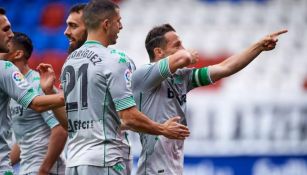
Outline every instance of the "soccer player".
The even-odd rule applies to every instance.
[[[69,48],[68,50],[69,54],[75,50],[83,45],[86,40],[87,36],[87,31],[84,22],[83,18],[82,20],[83,11],[86,5],[86,4],[81,3],[83,4],[77,4],[70,8],[69,15],[66,21],[67,26],[65,31],[64,34],[69,40]]]
[[[10,142],[11,138],[10,125],[10,120],[7,114],[7,110],[10,98],[12,98],[22,105],[25,109],[29,107],[39,112],[41,112],[55,107],[64,106],[64,100],[63,95],[59,94],[47,96],[40,96],[32,86],[27,82],[23,76],[19,71],[11,62],[0,60],[0,122],[0,174],[8,173],[12,173],[12,168],[9,163]],[[0,53],[5,53],[9,52],[8,44],[14,35],[11,29],[11,26],[5,14],[5,10],[2,8],[0,8]],[[50,73],[48,70],[44,74],[46,75]]]
[[[66,171],[66,175],[87,174],[101,175],[108,174],[129,175],[131,172],[131,152],[127,134],[123,129],[128,129],[140,132],[145,132],[157,135],[163,135],[169,138],[179,139],[183,139],[189,135],[187,127],[177,123],[178,117],[171,118],[162,124],[155,123],[138,111],[130,88],[131,84],[130,80],[133,66],[125,53],[119,51],[108,47],[108,46],[116,43],[117,35],[122,28],[120,20],[119,7],[111,1],[104,0],[102,1],[95,0],[88,3],[83,11],[83,15],[88,34],[87,40],[84,45],[70,54],[62,69],[61,80],[65,96],[67,113],[68,113],[69,127],[68,149]]]
[[[25,109],[18,103],[14,100],[11,100],[10,105],[10,111],[12,119],[12,127],[21,151],[21,155],[20,170],[19,175],[38,174],[38,172],[48,174],[48,173],[57,174],[64,174],[65,168],[64,161],[58,156],[61,154],[67,138],[67,131],[63,128],[55,117],[53,112],[49,111],[38,113],[31,109]],[[13,63],[25,77],[28,82],[43,96],[43,93],[40,84],[40,78],[39,73],[33,70],[28,67],[28,62],[33,50],[32,40],[27,35],[18,32],[14,32],[14,36],[8,45],[9,49],[9,53],[3,55],[4,59]],[[64,108],[62,111],[55,112],[55,114],[65,114]],[[66,121],[66,116],[60,115],[59,117]]]
[[[269,35],[251,46],[242,52],[229,58],[218,64],[198,69],[188,68],[185,67],[196,61],[182,57],[176,56],[184,50],[182,43],[174,28],[170,24],[165,24],[151,29],[146,38],[145,44],[151,63],[140,68],[135,71],[132,76],[132,89],[139,109],[153,120],[157,122],[162,122],[166,120],[171,116],[177,115],[181,117],[180,123],[187,125],[186,120],[186,96],[188,92],[194,88],[211,84],[222,78],[229,76],[241,70],[246,66],[262,52],[274,49],[279,35],[288,31],[284,30]],[[147,134],[141,134],[142,149],[138,165],[137,175],[154,175],[158,174],[179,175],[183,173],[183,147],[184,141],[171,139],[161,136],[154,136]]]

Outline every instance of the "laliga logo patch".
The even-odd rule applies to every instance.
[[[20,82],[24,81],[24,77],[20,72],[14,71],[16,72],[13,72],[12,76],[14,81],[19,82]]]
[[[24,78],[22,74],[18,72],[14,72],[13,74],[13,78],[15,81],[19,81],[19,82],[23,80],[24,80]]]
[[[129,87],[131,87],[131,79],[132,71],[131,73],[130,69],[127,69],[125,72],[124,76],[125,76],[126,85]]]
[[[12,73],[12,78],[16,85],[21,88],[24,88],[28,86],[28,84],[23,75],[19,72],[16,71]]]

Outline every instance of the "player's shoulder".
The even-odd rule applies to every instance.
[[[155,64],[156,63],[150,63],[146,64],[145,64],[141,66],[140,66],[133,72],[132,77],[134,79],[139,79],[137,78],[142,77],[147,74],[150,73],[150,74],[154,72],[150,71],[154,68]]]
[[[0,67],[1,77],[2,79],[6,79],[12,77],[14,79],[18,77],[20,78],[24,76],[21,74],[19,70],[12,62],[8,61],[0,60]]]
[[[126,63],[130,63],[132,62],[134,64],[132,60],[128,55],[127,53],[121,50],[113,48],[109,47],[111,48],[107,48],[107,51],[110,57],[112,58],[109,60],[118,64]]]
[[[40,76],[38,72],[34,70],[31,69],[25,76],[25,77],[30,84],[31,82],[31,84],[34,88],[40,92],[41,89],[40,84]]]
[[[12,68],[14,68],[15,67],[13,63],[9,61],[0,60],[0,64],[1,70],[5,71],[6,70]]]
[[[37,82],[38,81],[39,83],[40,79],[40,74],[36,71],[31,69],[25,76],[25,78],[31,82]]]
[[[135,71],[139,71],[138,72],[147,70],[153,68],[153,67],[158,65],[157,62],[152,62],[150,63],[144,64],[138,67],[139,68]]]

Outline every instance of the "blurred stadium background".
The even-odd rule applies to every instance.
[[[191,134],[185,144],[185,174],[190,175],[307,175],[307,0],[117,0],[121,8],[122,22],[124,27],[119,36],[118,44],[113,47],[123,50],[135,61],[137,67],[149,62],[144,45],[144,41],[147,33],[153,26],[168,22],[174,26],[181,37],[186,48],[195,48],[202,54],[202,60],[195,66],[202,66],[217,63],[229,56],[240,51],[270,32],[285,28],[290,31],[286,34],[281,36],[279,43],[274,51],[261,54],[250,66],[232,77],[225,79],[210,86],[194,90],[188,95],[189,123]],[[72,4],[86,1],[42,0],[0,0],[0,5],[7,10],[7,15],[12,24],[13,31],[25,32],[33,39],[35,49],[31,61],[32,68],[40,62],[52,63],[59,75],[62,65],[66,58],[68,42],[63,33],[66,27],[65,22],[69,8]],[[140,150],[140,146],[137,134],[131,133],[132,147],[136,162]]]

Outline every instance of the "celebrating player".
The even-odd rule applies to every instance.
[[[48,174],[48,173],[59,174],[64,174],[64,168],[65,170],[64,161],[58,156],[61,154],[67,138],[67,133],[55,117],[52,111],[38,113],[31,109],[25,109],[19,104],[15,100],[11,100],[10,105],[10,111],[12,119],[12,127],[21,151],[21,155],[20,170],[19,174],[22,175],[30,173],[34,173],[38,174],[38,172]],[[28,36],[22,33],[14,32],[14,36],[9,44],[9,53],[3,55],[4,59],[13,63],[25,77],[28,82],[43,96],[43,93],[40,84],[40,77],[38,73],[28,67],[28,61],[32,53],[33,47],[32,42]],[[67,120],[63,107],[54,110],[58,118],[60,118],[65,128],[67,125]],[[11,151],[16,151],[16,145],[15,148]],[[16,155],[14,152],[10,154]]]
[[[23,75],[19,72],[18,68],[14,66],[11,62],[0,60],[0,122],[0,174],[7,172],[11,172],[12,168],[9,162],[10,142],[11,138],[10,125],[10,120],[7,114],[7,110],[10,99],[11,98],[15,100],[25,108],[30,107],[36,111],[41,112],[55,107],[64,106],[64,97],[60,94],[45,96],[37,96],[39,95],[36,91],[25,79]],[[14,35],[11,29],[10,23],[5,14],[5,10],[2,8],[0,8],[0,53],[5,53],[9,52],[8,44]],[[49,74],[48,70],[45,74]]]
[[[162,124],[155,123],[138,111],[130,88],[131,84],[131,74],[133,70],[133,64],[125,53],[119,51],[108,47],[108,46],[116,43],[117,35],[122,28],[120,20],[119,7],[110,1],[105,0],[101,1],[93,0],[87,5],[83,11],[83,15],[88,33],[87,40],[84,45],[70,54],[62,70],[61,79],[65,97],[69,123],[68,155],[66,175],[85,174],[93,174],[97,175],[108,174],[131,174],[131,153],[127,133],[121,129],[126,128],[136,131],[159,135],[164,135],[169,138],[183,139],[189,135],[188,129],[184,126],[177,123],[178,117],[174,117]]]
[[[155,121],[161,123],[169,119],[169,116],[180,116],[182,124],[187,125],[186,120],[186,96],[188,92],[194,88],[211,84],[222,78],[229,76],[241,70],[246,66],[262,52],[274,49],[277,42],[277,36],[288,31],[284,30],[271,34],[254,44],[241,53],[233,56],[218,64],[198,69],[184,68],[197,61],[197,53],[191,52],[192,57],[182,57],[181,55],[187,52],[184,48],[181,41],[174,28],[170,24],[165,24],[154,28],[149,32],[146,38],[145,45],[150,58],[151,63],[140,68],[135,71],[132,76],[132,88],[138,106],[141,111]],[[141,134],[142,152],[138,164],[137,175],[152,175],[161,173],[171,175],[179,175],[183,173],[183,140],[177,140],[171,139],[161,136],[155,136],[147,134]]]

